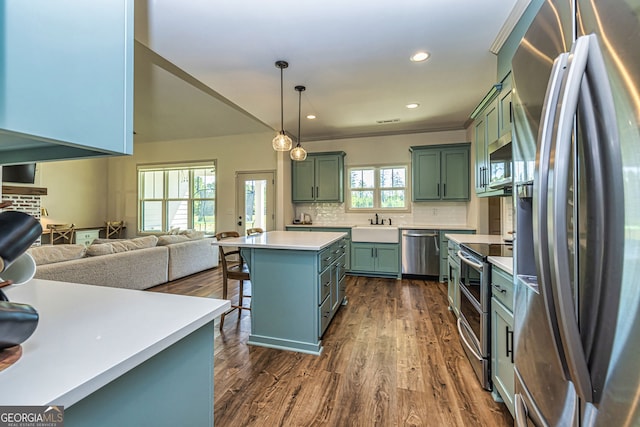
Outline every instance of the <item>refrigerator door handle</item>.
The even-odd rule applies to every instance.
[[[551,253],[553,298],[558,318],[558,326],[571,378],[579,395],[588,402],[593,402],[591,379],[578,324],[571,282],[569,252],[569,233],[567,225],[567,204],[570,182],[570,171],[572,167],[572,146],[574,125],[584,76],[589,53],[589,37],[585,36],[577,39],[573,47],[565,77],[566,83],[559,102],[559,114],[557,126],[554,130],[554,163],[553,178],[550,183],[549,229],[551,239],[550,243],[554,249]]]
[[[516,427],[528,427],[527,417],[528,418],[526,406],[524,400],[520,394],[516,393],[514,396],[515,422]]]
[[[602,53],[596,36],[587,36],[589,40],[589,54],[586,66],[586,73],[581,86],[581,101],[579,107],[580,131],[584,157],[584,171],[587,177],[586,182],[587,206],[589,214],[589,223],[585,248],[584,279],[581,288],[591,289],[590,296],[581,306],[580,331],[585,354],[589,355],[588,365],[593,397],[592,404],[600,402],[612,354],[616,320],[619,310],[622,281],[624,250],[624,199],[621,151],[614,100]]]
[[[550,331],[554,343],[554,347],[564,371],[565,377],[569,380],[569,373],[558,327],[557,317],[551,287],[551,272],[549,254],[553,251],[549,241],[548,216],[548,194],[553,130],[556,123],[556,108],[560,94],[563,88],[562,84],[569,53],[562,53],[555,60],[551,72],[543,107],[539,132],[538,148],[536,155],[532,203],[533,211],[533,225],[534,255],[537,274]]]

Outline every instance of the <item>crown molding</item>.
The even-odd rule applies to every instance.
[[[531,2],[531,0],[517,0],[512,10],[497,35],[489,50],[493,53],[497,55],[507,39]]]

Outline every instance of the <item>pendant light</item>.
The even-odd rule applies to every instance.
[[[301,95],[302,91],[306,90],[306,86],[297,85],[299,86],[295,86],[295,90],[299,92],[299,106],[298,129],[298,134],[297,143],[296,147],[291,150],[290,154],[290,158],[295,161],[302,161],[306,159],[307,155],[306,150],[302,147],[300,143],[301,135]]]
[[[284,130],[283,119],[283,69],[288,67],[288,62],[280,60],[275,62],[275,66],[280,69],[281,79],[281,129],[272,141],[272,145],[274,150],[279,151],[287,151],[291,150],[292,145],[292,141],[290,137],[286,134]]]

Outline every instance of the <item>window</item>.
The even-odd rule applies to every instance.
[[[138,192],[139,208],[139,223],[138,228],[140,232],[166,232],[172,228],[193,229],[211,234],[215,233],[215,206],[216,184],[215,161],[191,165],[166,165],[138,166],[138,173],[139,188]]]
[[[409,208],[406,196],[408,194],[407,181],[407,173],[408,167],[404,165],[402,166],[371,166],[355,167],[349,168],[349,183],[348,210],[408,210]]]

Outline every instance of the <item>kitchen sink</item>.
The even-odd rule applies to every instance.
[[[399,243],[399,236],[398,227],[377,225],[372,225],[370,226],[357,226],[352,228],[351,237],[352,242],[361,242],[384,243]]]

